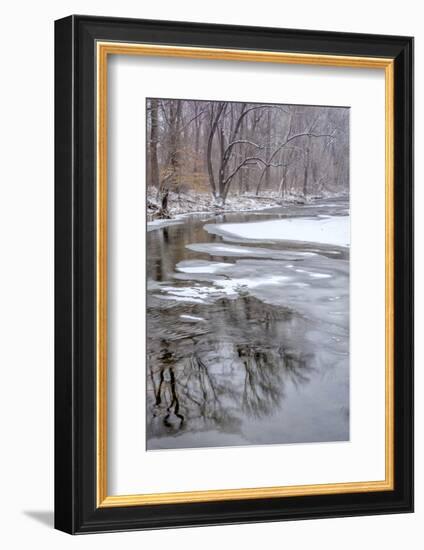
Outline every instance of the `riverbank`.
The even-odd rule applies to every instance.
[[[271,208],[287,205],[306,205],[314,203],[316,200],[332,198],[336,199],[343,198],[335,195],[325,195],[318,197],[313,196],[306,199],[300,196],[292,195],[283,198],[275,193],[269,193],[256,196],[248,193],[240,195],[228,197],[225,204],[217,204],[210,194],[200,193],[179,193],[170,192],[168,197],[167,218],[164,218],[161,212],[161,205],[155,190],[148,190],[147,197],[147,221],[154,227],[160,226],[164,223],[168,224],[171,221],[177,221],[183,216],[188,214],[242,212],[246,212]]]
[[[258,197],[250,194],[228,197],[224,205],[216,203],[210,194],[200,193],[179,193],[169,192],[167,212],[171,219],[184,214],[205,213],[215,212],[219,213],[235,211],[249,211],[281,205],[281,197],[270,195]],[[161,205],[156,192],[148,191],[147,198],[147,209],[148,221],[153,221],[160,218]],[[298,198],[299,202],[303,199]]]

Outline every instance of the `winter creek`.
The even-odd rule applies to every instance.
[[[286,220],[295,223],[341,220],[347,223],[348,203],[340,199],[327,199],[304,205],[293,205],[249,212],[189,215],[174,223],[149,227],[147,235],[147,450],[163,449],[340,441],[349,439],[349,247],[327,243],[280,240],[259,233],[249,239],[226,231],[226,224],[248,224],[249,234],[256,232],[255,222]]]

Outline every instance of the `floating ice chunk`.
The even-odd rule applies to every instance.
[[[339,207],[342,205],[338,204],[316,204],[310,203],[306,205],[309,208],[324,208]]]
[[[198,273],[211,274],[221,270],[232,266],[233,264],[229,263],[219,262],[198,261],[192,260],[194,261],[183,261],[178,263],[176,267],[177,270],[184,273]]]
[[[309,275],[310,276],[314,278],[331,278],[331,276],[330,274],[318,273],[315,272],[315,273],[310,272]]]
[[[205,321],[205,319],[201,317],[194,316],[185,314],[180,315],[180,318],[185,319],[191,321]]]
[[[203,304],[204,300],[199,298],[195,298],[183,296],[169,295],[156,295],[158,298],[168,300],[182,301],[183,302],[196,303]]]
[[[303,252],[292,250],[275,250],[271,249],[238,245],[226,245],[215,243],[196,243],[194,244],[185,245],[187,249],[197,252],[205,253],[214,256],[239,257],[247,256],[253,258],[275,259],[289,261],[295,260],[299,258],[312,257],[319,255],[314,252]]]
[[[156,229],[160,229],[168,226],[181,224],[183,222],[179,220],[162,219],[158,219],[150,222],[147,222],[147,232],[149,232]]]
[[[180,288],[164,286],[162,290],[172,295],[183,298],[188,298],[201,299],[206,298],[208,294],[216,290],[212,287],[205,287],[207,286],[201,287],[200,286],[194,287],[184,287]]]
[[[331,275],[317,272],[313,272],[308,270],[300,269],[296,269],[294,270],[298,273],[303,273],[309,275],[310,277],[317,278],[331,278]]]
[[[237,297],[241,291],[274,285],[290,284],[293,278],[283,275],[267,275],[269,276],[251,277],[243,277],[215,280],[211,281],[212,286],[199,286],[181,287],[161,286],[161,290],[167,294],[157,294],[158,297],[166,299],[173,299],[177,301],[183,301],[191,303],[204,303],[210,300],[216,300],[225,296],[230,297]]]
[[[270,285],[277,285],[289,282],[291,279],[291,277],[280,275],[270,275],[270,276],[254,278],[237,278],[225,280],[214,281],[215,285],[223,289],[225,293],[232,294],[243,288],[250,289]]]

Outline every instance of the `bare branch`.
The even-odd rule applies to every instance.
[[[242,113],[241,114],[238,120],[233,133],[232,137],[232,141],[234,141],[237,134],[240,128],[241,123],[245,116],[251,112],[260,109],[276,109],[286,113],[289,113],[290,111],[283,108],[283,107],[276,105],[258,105],[245,110],[244,109],[246,105],[247,104],[244,104]]]
[[[334,136],[334,132],[331,134],[316,134],[309,132],[304,132],[292,136],[288,138],[281,144],[275,149],[270,158],[270,162],[273,159],[275,155],[289,143],[295,139],[297,138],[306,136],[311,137],[317,138],[324,137],[328,137],[333,138]]]
[[[267,167],[280,167],[286,165],[283,163],[275,163],[275,164],[268,162],[263,159],[259,157],[248,157],[242,161],[237,167],[224,181],[224,185],[227,185],[229,181],[233,178],[242,167],[246,165],[258,164],[258,163],[262,164]]]
[[[180,130],[180,132],[184,131],[191,123],[205,113],[206,113],[206,110],[204,110],[202,111],[188,121]]]
[[[224,153],[224,158],[226,158],[226,156],[236,144],[249,144],[258,148],[258,149],[262,149],[265,147],[263,146],[255,143],[249,140],[239,139],[241,140],[236,140],[230,143],[229,144],[226,149]]]

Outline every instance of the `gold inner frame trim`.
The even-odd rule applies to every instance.
[[[97,339],[96,343],[97,377],[97,507],[137,506],[153,504],[165,504],[282,497],[384,491],[394,490],[394,261],[394,60],[389,58],[378,58],[260,51],[246,50],[169,46],[146,44],[97,41],[96,45],[97,63],[97,213],[97,316]],[[162,57],[172,57],[324,66],[381,69],[385,72],[385,267],[385,479],[376,481],[230,489],[109,496],[107,490],[107,63],[109,55],[132,55]]]

